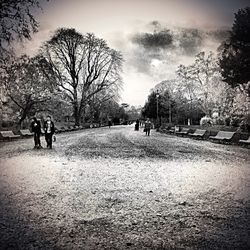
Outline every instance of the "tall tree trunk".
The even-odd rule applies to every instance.
[[[22,124],[22,123],[26,118],[27,116],[30,112],[34,104],[33,102],[30,102],[30,99],[26,104],[25,108],[22,110],[21,117],[18,122],[18,127],[21,128]]]
[[[77,90],[78,89],[74,88],[74,112],[75,126],[79,126],[80,124],[79,110],[78,101]]]
[[[78,112],[76,112],[75,119],[75,126],[79,126],[80,124],[80,118],[78,114]]]
[[[21,128],[22,126],[23,121],[24,121],[27,116],[27,113],[24,109],[21,116],[21,118],[19,120],[17,126],[18,124],[18,128]]]
[[[83,96],[82,97],[82,98],[80,103],[78,112],[79,118],[80,123],[84,123],[85,119],[85,106],[86,102]]]

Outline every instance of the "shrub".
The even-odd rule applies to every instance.
[[[225,124],[226,126],[230,126],[230,117],[226,117],[225,120]]]
[[[216,124],[219,125],[225,125],[225,119],[221,117],[218,117],[216,120]]]
[[[205,116],[206,117],[202,117],[200,121],[200,125],[203,126],[212,126],[213,124],[212,118]]]
[[[2,121],[1,127],[2,126],[4,128],[9,128],[14,126],[14,122],[12,121]]]
[[[239,127],[242,122],[242,118],[241,118],[237,116],[232,116],[230,120],[230,125],[234,127]]]

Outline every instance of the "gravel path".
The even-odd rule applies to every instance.
[[[249,149],[233,146],[214,144],[207,141],[200,141],[152,132],[151,136],[147,137],[141,132],[135,132],[131,126],[120,126],[109,129],[104,128],[59,134],[53,149],[33,150],[33,139],[2,143],[0,145],[0,249],[165,249],[250,249],[250,164]]]

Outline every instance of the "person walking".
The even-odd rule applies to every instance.
[[[108,119],[108,123],[109,129],[112,125],[112,123],[111,119]]]
[[[34,141],[35,145],[34,147],[35,149],[39,149],[42,148],[40,139],[41,131],[41,125],[40,121],[38,121],[36,117],[33,117],[32,120],[31,126],[31,130],[34,134]]]
[[[145,126],[144,131],[145,131],[147,136],[150,136],[150,131],[152,126],[151,122],[149,118],[147,118],[147,120],[145,122]]]
[[[137,119],[135,125],[135,131],[139,131],[139,123],[140,125],[139,119]]]
[[[47,116],[47,118],[44,125],[45,137],[46,142],[47,144],[47,148],[53,149],[52,148],[52,139],[54,132],[55,134],[55,129],[53,121],[51,120],[51,116]]]

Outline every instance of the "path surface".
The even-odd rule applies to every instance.
[[[250,249],[250,164],[249,149],[232,146],[220,145],[205,141],[200,141],[152,132],[152,136],[147,137],[141,132],[136,132],[130,125],[110,128],[104,128],[59,134],[53,150],[43,149],[33,151],[33,140],[29,139],[3,143],[0,144],[0,249],[165,249]]]

